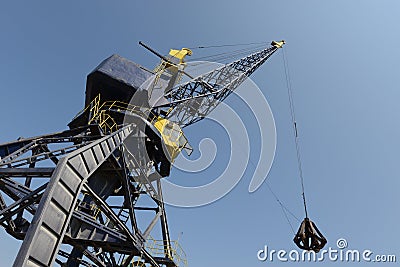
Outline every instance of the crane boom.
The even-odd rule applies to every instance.
[[[269,47],[216,69],[197,77],[166,92],[164,96],[170,103],[159,108],[169,107],[166,119],[173,121],[182,127],[190,125],[204,118],[222,101],[228,96],[248,77],[264,63],[268,60],[268,58],[286,43],[283,40],[279,42],[273,41]]]

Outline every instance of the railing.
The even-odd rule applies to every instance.
[[[119,101],[106,101],[102,103],[100,101],[100,93],[84,110],[79,113],[76,117],[86,112],[89,112],[89,119],[88,124],[97,123],[105,133],[110,133],[115,131],[118,129],[118,125],[111,114],[110,116],[109,111],[122,111],[136,114],[145,118],[152,118],[148,121],[155,126],[161,134],[167,146],[172,161],[176,158],[183,148],[190,156],[192,149],[181,129],[178,125],[166,119],[160,117],[149,108],[142,107]]]
[[[183,250],[179,243],[175,239],[173,242],[172,240],[170,245],[166,245],[163,240],[156,240],[151,237],[150,237],[146,240],[145,247],[154,257],[166,257],[173,261],[177,266],[186,267],[187,265],[187,258],[186,254]]]
[[[97,114],[100,106],[100,94],[96,96],[87,107],[79,112],[72,120],[76,119],[78,117],[84,113],[89,110],[90,112],[90,114]]]
[[[99,107],[92,115],[89,121],[89,124],[98,119],[98,114],[102,112],[103,111],[115,110],[120,111],[126,111],[137,114],[142,116],[146,116],[146,117],[151,114],[155,115],[149,108],[145,108],[120,101],[104,101]],[[100,95],[97,96],[100,97]],[[97,99],[93,100],[94,101]]]
[[[90,196],[86,193],[83,193],[83,197],[82,199],[78,199],[78,204],[76,209],[84,212],[85,213],[90,215],[96,220],[99,215],[101,211],[96,204],[91,204],[83,201],[86,196]]]

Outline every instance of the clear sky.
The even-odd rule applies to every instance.
[[[399,15],[400,3],[394,0],[278,1],[251,0],[247,1],[124,1],[17,1],[3,2],[0,11],[0,78],[2,126],[0,133],[0,142],[63,130],[76,113],[83,108],[86,75],[105,58],[116,53],[152,69],[159,60],[136,44],[141,39],[164,54],[171,48],[255,42],[285,39],[300,135],[306,191],[311,218],[315,221],[328,240],[328,247],[336,248],[336,239],[345,238],[350,249],[369,249],[378,254],[396,254],[400,261],[399,236],[399,169],[400,127],[398,122],[400,93],[399,88],[400,52]],[[249,165],[241,181],[228,195],[212,204],[196,208],[167,207],[172,238],[177,238],[182,231],[181,242],[188,256],[189,267],[212,266],[261,266],[285,264],[303,266],[297,263],[261,262],[257,260],[257,251],[267,245],[271,249],[295,250],[292,232],[279,206],[264,183],[255,193],[248,193],[248,187],[255,168]],[[291,211],[302,219],[303,213],[286,89],[282,55],[280,51],[253,75],[252,79],[261,89],[268,101],[274,115],[277,131],[276,156],[267,181],[279,197]],[[186,133],[193,146],[197,149],[196,141],[209,137],[221,146],[217,152],[224,161],[224,135],[209,122],[205,121],[188,128]],[[0,266],[11,266],[20,243],[13,240],[0,230]],[[202,174],[189,175],[174,170],[175,179],[196,179],[195,184],[204,184],[221,172],[221,166],[212,166]],[[257,134],[251,132],[251,112],[233,98],[227,100],[242,112],[241,116],[248,119],[250,137]],[[254,136],[250,158],[257,163],[259,140]],[[343,266],[360,264],[325,261],[325,266]],[[374,266],[395,266],[396,264],[370,263]],[[299,223],[291,218],[292,225],[297,229]]]

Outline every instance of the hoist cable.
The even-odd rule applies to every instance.
[[[267,42],[252,42],[254,43],[236,44],[229,44],[217,45],[201,46],[193,47],[188,49],[199,49],[216,48],[226,47],[243,46],[249,45],[262,44],[267,44]]]
[[[260,48],[265,46],[263,45],[259,45],[254,47],[248,48],[244,48],[236,50],[220,53],[215,54],[206,56],[199,57],[191,59],[191,61],[206,60],[212,60],[216,61],[225,59],[229,59],[235,57],[253,52],[255,52]]]
[[[298,136],[298,132],[296,120],[294,104],[293,97],[291,82],[289,72],[289,67],[287,58],[285,54],[285,48],[283,48],[282,51],[285,74],[287,88],[289,103],[292,122],[293,124],[294,136],[296,151],[298,165],[298,169],[301,183],[302,195],[304,207],[306,218],[308,218],[308,214],[305,194],[304,181],[302,167],[300,148],[299,143]]]
[[[286,220],[290,227],[294,235],[295,233],[295,232],[293,227],[290,221],[288,214],[292,216],[294,218],[299,222],[300,222],[299,218],[292,213],[280,200],[276,194],[274,192],[268,183],[267,181],[267,186],[269,190],[275,198],[278,203],[279,204],[286,219]]]
[[[266,182],[267,186],[267,187],[276,200],[278,204],[279,204],[286,219],[286,220],[290,227],[294,235],[295,233],[294,229],[290,221],[288,214],[289,214],[299,222],[300,222],[300,219],[284,205],[282,201],[278,198],[277,194],[273,191],[271,187],[268,183],[268,181]],[[249,158],[248,161],[254,168],[255,170],[256,168],[256,166],[253,161]]]
[[[227,52],[214,54],[212,55],[204,56],[191,59],[193,60],[191,61],[208,60],[217,61],[225,59],[230,58],[244,54],[248,54],[251,51],[255,50],[256,48],[251,49],[247,48],[245,49],[241,49]]]
[[[268,183],[267,181],[267,186],[269,190],[272,194],[281,207],[295,219],[299,222],[300,222],[300,219],[291,211],[286,207],[274,192]]]

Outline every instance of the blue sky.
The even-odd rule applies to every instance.
[[[351,249],[370,249],[379,254],[400,254],[397,238],[399,234],[399,172],[398,165],[400,127],[398,121],[400,92],[398,88],[399,80],[400,48],[398,1],[341,0],[333,1],[209,1],[97,1],[89,0],[72,2],[36,1],[15,1],[3,3],[0,12],[0,57],[3,61],[0,65],[2,127],[0,133],[0,142],[62,130],[74,115],[83,108],[86,75],[105,58],[116,53],[152,69],[159,60],[136,44],[141,39],[164,54],[171,48],[191,47],[205,45],[255,42],[285,39],[299,127],[306,190],[311,218],[316,222],[329,241],[328,246],[335,248],[337,238],[346,238]],[[279,206],[265,185],[251,195],[247,190],[254,170],[250,165],[239,184],[225,197],[210,205],[190,209],[167,207],[169,222],[173,238],[184,232],[181,240],[191,267],[210,266],[264,266],[272,263],[258,261],[255,253],[265,245],[275,249],[294,249],[291,230]],[[277,131],[277,145],[275,159],[267,180],[283,202],[300,218],[303,214],[281,52],[278,52],[251,77],[267,98],[274,115]],[[187,135],[196,148],[196,140],[214,136],[224,152],[223,134],[209,122],[205,121],[188,128]],[[0,231],[0,258],[3,266],[11,266],[20,243],[8,238],[4,231]],[[251,130],[251,112],[232,97],[230,103],[241,111]],[[220,167],[214,166],[203,175],[195,175],[200,184],[220,172]],[[257,137],[251,145],[255,152],[249,157],[257,162]],[[358,265],[349,263],[325,262],[325,266]],[[184,178],[182,173],[174,172],[178,180]],[[374,266],[395,265],[374,263]],[[291,221],[296,229],[299,223]]]

